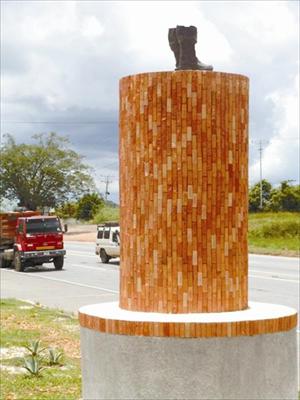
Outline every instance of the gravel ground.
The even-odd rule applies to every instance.
[[[96,238],[97,225],[78,224],[74,225],[68,225],[68,230],[64,235],[64,241],[74,241],[91,242],[95,242]]]

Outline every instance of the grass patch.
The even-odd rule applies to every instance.
[[[105,223],[103,222],[118,221],[119,219],[119,207],[115,207],[107,205],[104,205],[106,206],[100,208],[99,210],[95,215],[93,219],[92,223],[96,224]]]
[[[81,384],[79,327],[77,319],[73,316],[57,310],[53,310],[11,299],[1,300],[1,328],[0,343],[2,351],[1,364],[1,400],[13,400],[18,399],[22,400],[33,399],[66,400],[81,398]],[[45,367],[37,377],[31,375],[23,368],[25,356],[30,354],[24,347],[32,340],[40,339],[43,347],[52,347],[64,352],[62,364],[50,366],[45,356],[43,363]]]
[[[300,240],[300,213],[281,212],[275,213],[253,213],[249,214],[249,232],[248,236],[249,240],[249,251],[253,253],[270,254],[278,255],[295,256],[299,256]]]

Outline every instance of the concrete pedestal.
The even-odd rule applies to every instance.
[[[100,399],[297,399],[297,372],[296,311],[286,307],[251,302],[248,310],[236,312],[201,314],[161,314],[125,311],[119,308],[117,303],[91,305],[80,309],[83,385],[83,399]],[[145,336],[147,332],[153,335]]]

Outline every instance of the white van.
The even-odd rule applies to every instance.
[[[100,255],[101,261],[104,263],[108,263],[111,258],[116,258],[120,256],[120,228],[118,223],[104,223],[106,224],[101,224],[97,226],[96,252],[96,255]]]

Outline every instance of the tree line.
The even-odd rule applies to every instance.
[[[35,135],[31,138],[33,143],[17,144],[12,135],[5,135],[1,149],[0,168],[0,199],[17,200],[19,207],[32,210],[48,208],[54,208],[60,216],[64,218],[73,217],[77,219],[91,220],[99,210],[107,204],[97,191],[92,175],[92,168],[84,163],[84,157],[71,149],[71,144],[68,138],[52,133]],[[267,180],[263,180],[262,184],[258,183],[252,186],[249,191],[249,208],[250,212],[267,211],[300,211],[300,185],[293,185],[288,181],[282,181],[279,187],[274,188]]]
[[[291,182],[287,180],[281,182],[278,187],[273,187],[270,182],[264,179],[262,182],[259,182],[252,186],[249,191],[249,212],[270,211],[289,211],[293,212],[296,211],[300,212],[300,185],[291,185]]]

